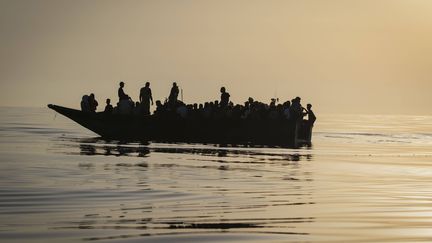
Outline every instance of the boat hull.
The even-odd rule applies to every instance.
[[[261,120],[233,119],[186,119],[176,116],[154,116],[128,115],[85,112],[56,105],[48,105],[48,107],[65,116],[106,139],[144,141],[181,142],[196,142],[213,143],[236,144],[251,144],[282,145],[297,146],[311,143],[312,126],[302,121],[272,120],[265,119]]]

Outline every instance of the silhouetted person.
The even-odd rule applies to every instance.
[[[88,95],[84,95],[82,98],[81,105],[81,110],[87,112],[91,111],[90,110],[89,99]]]
[[[290,101],[286,101],[283,105],[283,116],[286,117],[284,118],[289,120],[290,118],[290,109],[291,103]]]
[[[140,103],[138,101],[136,102],[135,103],[133,109],[133,113],[134,115],[138,115],[142,112],[142,108]]]
[[[119,86],[118,93],[119,101],[126,100],[130,99],[128,98],[130,97],[126,94],[125,94],[123,89],[124,87],[124,83],[122,80],[119,84],[120,88]]]
[[[151,105],[153,105],[153,101],[152,94],[150,87],[150,83],[148,82],[146,82],[145,87],[141,88],[140,93],[140,101],[141,103],[142,113],[146,115],[150,115],[150,102],[151,100]]]
[[[111,114],[113,111],[113,107],[110,103],[111,101],[110,99],[106,99],[106,105],[104,111],[104,113]]]
[[[176,83],[177,82],[173,82],[173,85],[170,92],[168,99],[169,100],[168,102],[172,104],[175,104],[177,102],[179,91],[179,89]]]
[[[228,106],[230,96],[228,92],[227,93],[225,87],[221,87],[220,92],[221,92],[221,96],[220,107],[224,108]]]
[[[293,118],[291,119],[296,120],[303,117],[303,109],[300,103],[301,99],[300,97],[296,97],[296,98],[292,100],[290,108],[290,118]]]
[[[156,103],[156,111],[155,109],[154,114],[159,115],[161,114],[165,111],[163,105],[160,100],[157,100]]]
[[[96,112],[96,111],[98,104],[97,99],[96,101],[95,96],[92,92],[89,96],[88,101],[91,113],[92,112]]]
[[[307,104],[307,109],[308,121],[310,125],[313,125],[316,120],[316,117],[313,111],[311,110],[312,106],[311,104]]]

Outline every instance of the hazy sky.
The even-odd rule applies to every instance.
[[[83,94],[95,93],[102,109],[106,97],[116,101],[119,80],[125,80],[125,91],[136,100],[140,89],[146,81],[150,81],[155,99],[165,99],[174,80],[182,87],[186,103],[220,99],[219,87],[225,86],[235,103],[241,103],[250,96],[265,102],[276,96],[283,100],[299,96],[306,102],[314,104],[315,112],[330,113],[367,113],[432,114],[432,0],[299,0],[295,1],[251,0],[170,0],[139,1],[119,0],[0,0],[0,106],[45,106],[48,102],[77,108]]]

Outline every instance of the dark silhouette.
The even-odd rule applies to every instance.
[[[153,101],[152,94],[150,87],[150,83],[148,82],[146,82],[145,87],[141,88],[140,93],[140,98],[142,114],[146,115],[150,115],[150,102],[151,100],[151,105],[153,105]]]
[[[98,104],[97,100],[95,99],[95,95],[92,93],[91,93],[88,98],[89,107],[91,112],[96,112],[96,111]]]
[[[124,83],[120,82],[119,99],[123,96],[123,100],[118,102],[116,107],[112,107],[108,98],[104,113],[110,113],[114,115],[88,115],[87,112],[96,111],[97,103],[93,94],[89,96],[83,95],[81,103],[81,111],[53,105],[49,105],[50,108],[68,117],[105,138],[118,139],[140,139],[188,142],[237,142],[266,143],[285,143],[298,144],[298,142],[310,143],[312,134],[312,127],[317,118],[312,110],[312,105],[308,104],[306,110],[300,105],[301,98],[297,97],[281,104],[278,99],[272,99],[270,103],[259,102],[250,97],[243,105],[235,104],[230,101],[230,95],[223,86],[220,90],[221,94],[220,103],[218,100],[201,104],[186,104],[178,100],[178,87],[174,82],[170,98],[162,103],[160,100],[156,101],[156,109],[153,116],[150,116],[150,101],[153,105],[153,99],[149,81],[140,91],[140,101],[135,104],[123,91]]]
[[[226,91],[225,87],[221,87],[220,92],[221,92],[221,96],[220,107],[223,108],[227,107],[229,102],[230,94],[227,92]]]
[[[126,94],[125,94],[123,89],[124,87],[124,83],[122,80],[119,84],[120,88],[119,86],[118,93],[119,101],[125,100],[129,100],[129,96]]]
[[[132,111],[134,115],[138,115],[142,113],[142,104],[141,106],[140,102],[137,101],[137,103],[136,101],[134,105],[132,101],[133,109],[133,111]]]
[[[154,113],[156,115],[160,115],[164,113],[165,111],[165,109],[163,105],[160,100],[157,100],[156,103],[156,109]]]
[[[290,117],[294,120],[298,119],[303,117],[303,106],[302,108],[300,101],[301,103],[301,99],[300,97],[296,97],[296,98],[292,100],[290,108]]]
[[[283,115],[285,118],[286,119],[290,119],[290,109],[291,103],[290,101],[286,101],[285,103],[284,101],[283,108]]]
[[[311,104],[307,104],[307,110],[308,120],[307,120],[310,125],[313,126],[314,122],[315,124],[316,118],[316,117],[313,111],[311,110],[312,106]]]
[[[88,95],[83,95],[82,100],[80,104],[81,106],[81,110],[85,112],[90,112],[90,105],[88,99],[89,99]]]
[[[107,100],[106,98],[106,105],[104,111],[104,113],[109,114],[111,114],[113,111],[113,106],[109,103],[112,101],[108,98]]]
[[[169,97],[168,98],[168,102],[171,104],[175,104],[177,102],[179,91],[179,89],[176,83],[177,82],[173,82],[173,85],[170,91]]]

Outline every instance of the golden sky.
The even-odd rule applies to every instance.
[[[220,99],[219,88],[224,85],[235,103],[242,103],[250,96],[265,102],[276,96],[285,101],[299,95],[304,103],[313,103],[316,112],[335,113],[432,114],[432,0],[364,0],[358,1],[336,0],[260,0],[162,0],[146,1],[118,0],[0,0],[0,79],[1,85],[0,106],[45,106],[48,102],[77,108],[83,94],[95,93],[102,109],[106,97],[116,102],[118,83],[122,79],[126,84],[125,91],[137,101],[139,89],[146,81],[150,81],[155,100],[167,98],[172,81],[177,81],[183,90],[184,100],[189,103]]]

